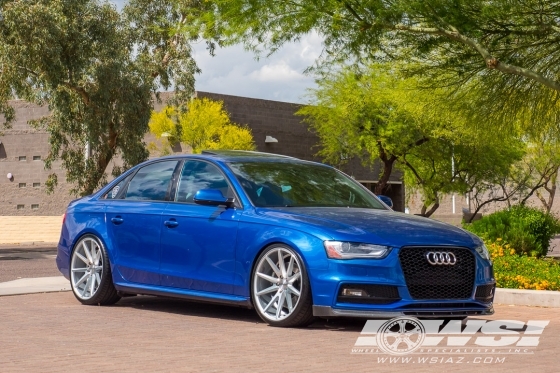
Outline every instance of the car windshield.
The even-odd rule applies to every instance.
[[[330,167],[313,164],[286,162],[237,162],[229,163],[229,167],[237,177],[244,190],[256,207],[349,207],[379,209],[386,209],[375,197],[355,181],[334,169]]]

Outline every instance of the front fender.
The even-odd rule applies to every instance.
[[[238,237],[236,245],[236,267],[234,283],[234,294],[243,296],[250,297],[250,287],[252,270],[258,257],[263,250],[270,245],[276,243],[281,243],[291,247],[299,254],[308,270],[313,269],[324,269],[328,268],[328,263],[322,240],[310,234],[297,230],[277,226],[245,222],[241,222],[239,226]]]

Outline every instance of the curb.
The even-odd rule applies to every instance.
[[[55,292],[71,291],[70,281],[62,276],[56,276],[54,277],[26,278],[0,283],[0,296],[23,295],[27,294]]]
[[[560,308],[560,291],[532,290],[496,288],[494,300],[494,304],[514,305],[533,306],[555,308]],[[6,282],[0,283],[0,296],[17,295],[54,292],[70,291],[71,287],[69,281],[61,275],[54,277],[27,278]]]
[[[560,291],[535,290],[513,289],[500,288],[496,288],[494,300],[494,304],[516,305],[560,308]]]

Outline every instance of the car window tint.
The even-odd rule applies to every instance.
[[[103,195],[102,199],[122,199],[123,197],[123,188],[130,179],[130,176],[124,178],[106,193]]]
[[[241,185],[256,207],[280,207],[284,206],[303,207],[348,207],[386,209],[374,196],[356,182],[331,167],[309,163],[283,162],[252,162],[229,163],[230,168],[236,176]]]
[[[178,161],[165,161],[148,165],[140,169],[132,179],[128,187],[125,199],[134,200],[145,200],[164,201],[166,196],[169,184]]]
[[[221,191],[223,195],[229,197],[232,193],[226,179],[220,170],[216,166],[206,162],[200,161],[187,161],[184,165],[181,174],[176,194],[175,201],[185,203],[194,203],[193,198],[197,191],[205,189],[216,189]]]

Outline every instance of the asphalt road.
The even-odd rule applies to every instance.
[[[0,282],[4,282],[14,280],[21,278],[28,278],[58,276],[61,275],[56,266],[55,260],[56,256],[56,247],[50,247],[33,246],[25,247],[16,247],[0,246]]]

